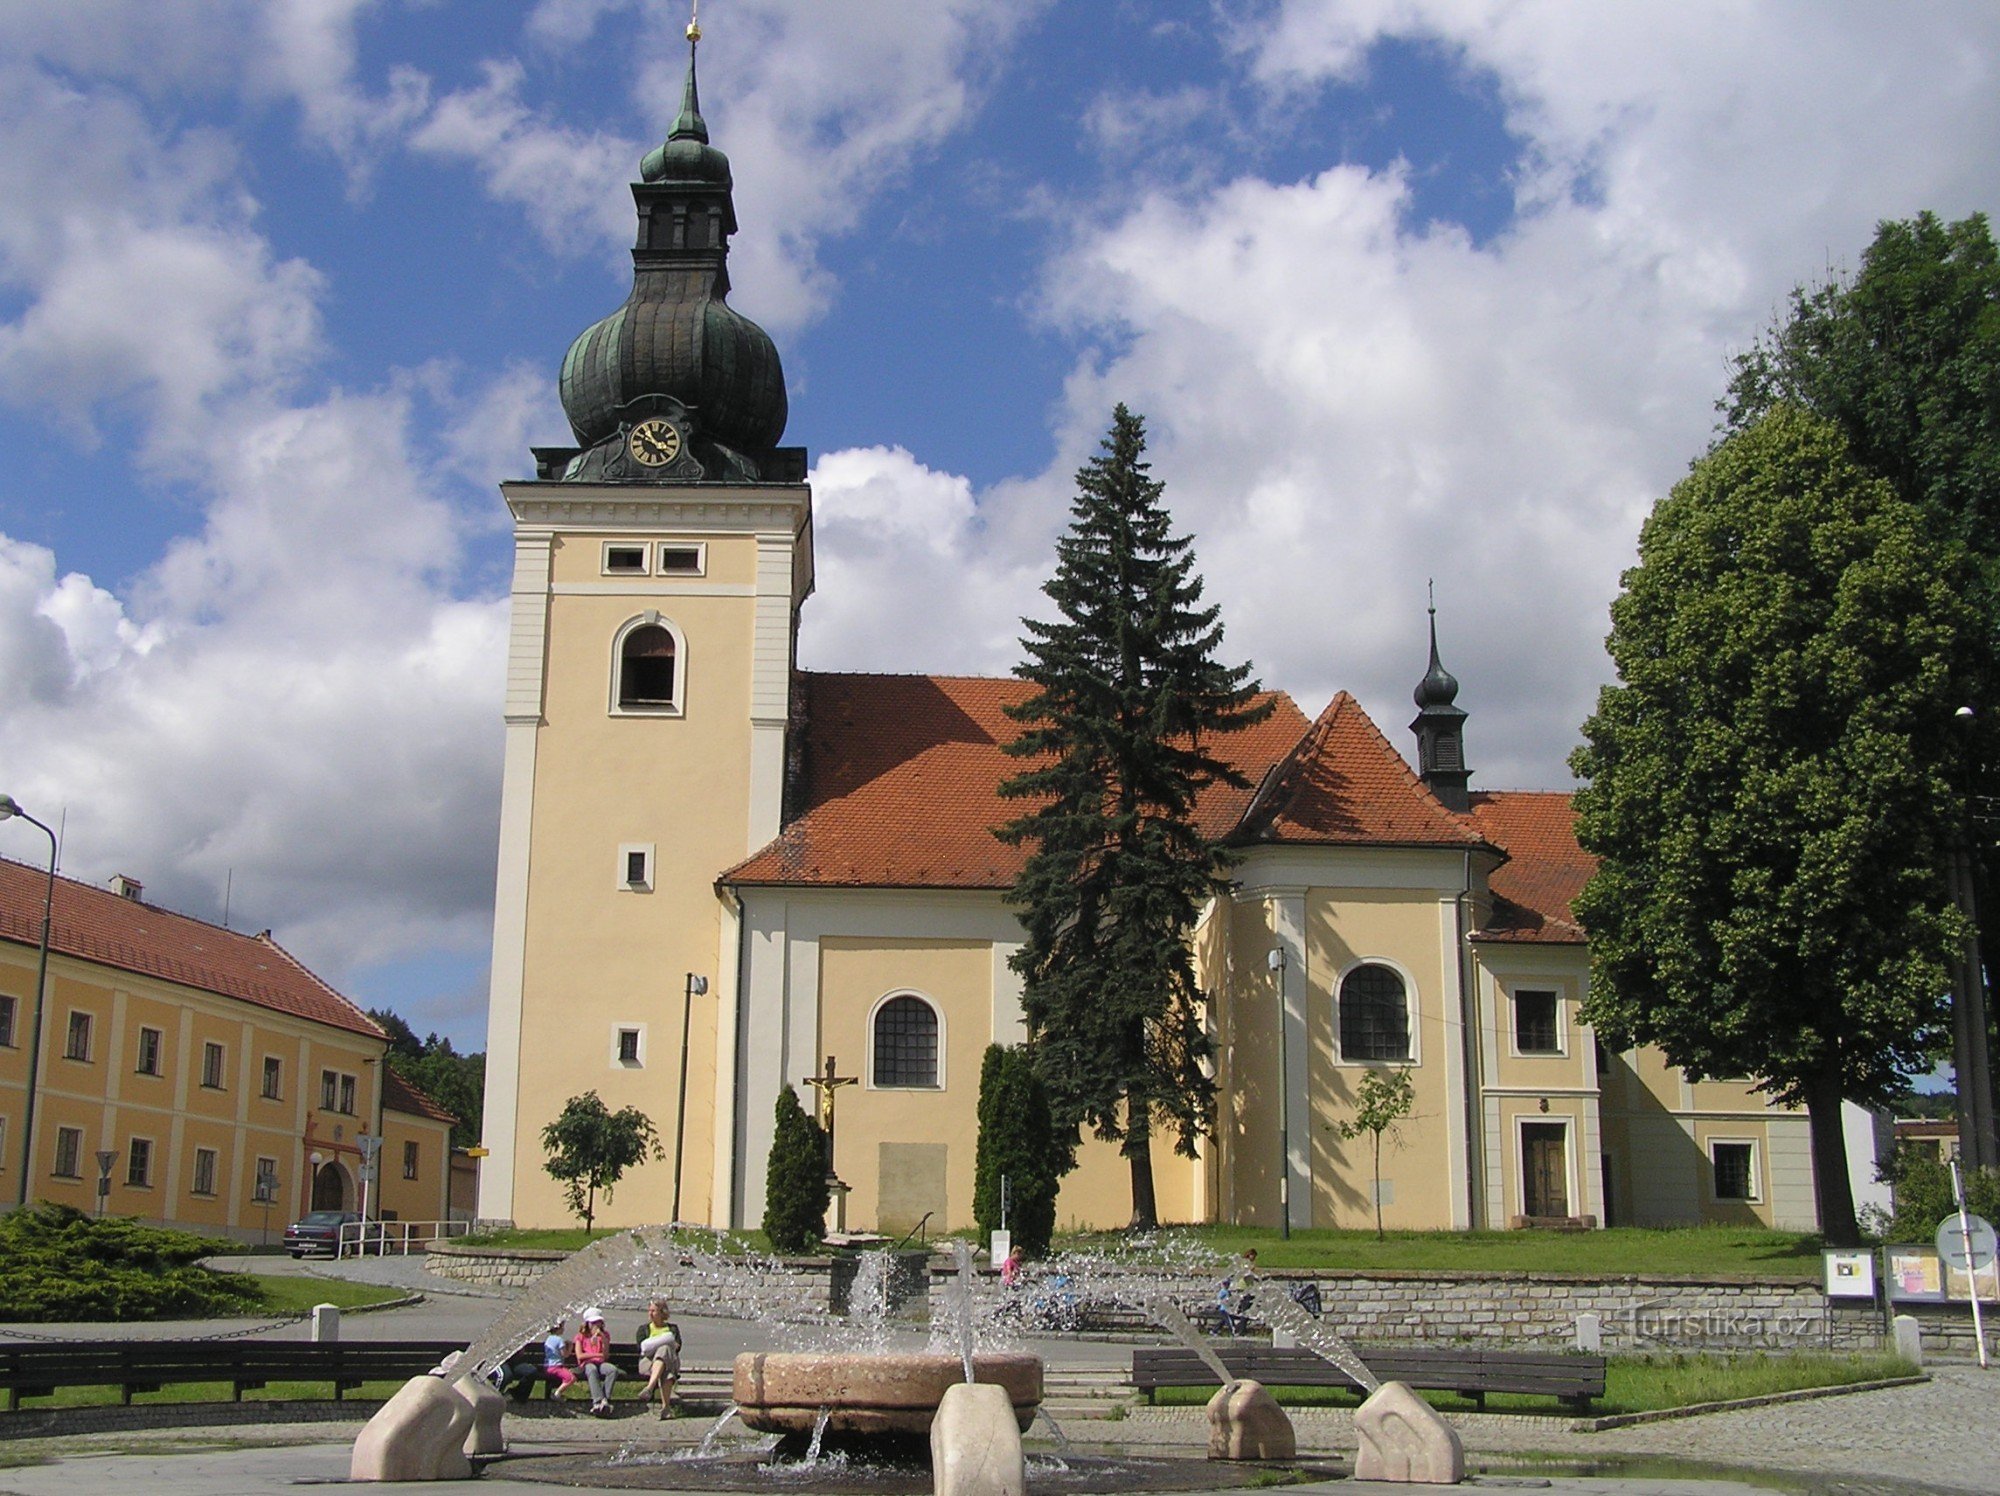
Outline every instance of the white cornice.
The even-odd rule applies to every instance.
[[[811,494],[807,485],[740,485],[706,484],[697,486],[599,485],[534,482],[503,482],[501,492],[518,526],[704,530],[719,533],[743,533],[774,529],[794,534],[810,516]]]

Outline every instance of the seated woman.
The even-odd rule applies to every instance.
[[[618,1367],[610,1361],[610,1339],[602,1311],[594,1307],[585,1310],[581,1328],[572,1344],[574,1358],[589,1386],[592,1414],[607,1416],[612,1412],[612,1393],[618,1374]]]
[[[681,1337],[678,1328],[669,1321],[670,1308],[666,1298],[656,1296],[649,1303],[647,1324],[641,1331],[639,1347],[641,1372],[648,1378],[641,1398],[648,1403],[658,1392],[661,1420],[673,1417],[672,1395],[680,1374]]]

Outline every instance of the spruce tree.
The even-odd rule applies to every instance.
[[[824,1130],[803,1108],[794,1089],[788,1084],[777,1094],[775,1134],[768,1158],[765,1207],[762,1225],[773,1252],[796,1254],[817,1250],[825,1234],[825,1215],[829,1198]]]
[[[1047,1254],[1053,1234],[1059,1178],[1066,1157],[1056,1140],[1047,1090],[1025,1050],[990,1044],[983,1060],[978,1107],[978,1138],[975,1167],[974,1214],[983,1238],[1000,1228],[1004,1193],[1007,1227],[1015,1243],[1035,1257]]]
[[[1131,1170],[1133,1227],[1157,1225],[1150,1150],[1155,1126],[1169,1127],[1184,1155],[1211,1126],[1214,1088],[1201,1063],[1208,1049],[1188,934],[1199,912],[1221,889],[1229,852],[1195,823],[1196,797],[1212,781],[1245,782],[1209,749],[1213,737],[1248,726],[1269,714],[1246,665],[1226,666],[1215,657],[1223,635],[1216,607],[1204,607],[1189,537],[1173,535],[1161,484],[1149,476],[1143,422],[1120,404],[1100,452],[1079,472],[1069,531],[1058,541],[1056,571],[1043,590],[1058,611],[1055,621],[1024,620],[1026,661],[1016,671],[1036,692],[1010,712],[1022,730],[1006,750],[1025,765],[1000,791],[1033,807],[997,833],[1031,852],[1008,897],[1021,913],[1027,940],[1011,962],[1022,975],[1031,1051],[1065,1138],[1086,1126],[1120,1146]]]

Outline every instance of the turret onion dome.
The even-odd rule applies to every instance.
[[[692,31],[682,107],[667,141],[644,158],[632,189],[639,215],[633,288],[624,305],[583,332],[568,349],[560,375],[560,397],[581,450],[563,476],[590,480],[614,475],[617,465],[614,440],[645,415],[668,411],[686,423],[689,448],[707,475],[755,478],[761,457],[776,447],[787,421],[787,400],[779,352],[762,328],[726,305],[728,237],[736,230],[729,158],[711,144],[699,106]]]

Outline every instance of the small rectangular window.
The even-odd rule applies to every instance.
[[[645,575],[647,571],[647,547],[640,544],[605,543],[603,550],[602,571],[608,575]]]
[[[224,1083],[225,1057],[224,1045],[216,1042],[205,1042],[203,1055],[202,1086],[211,1089],[221,1089]]]
[[[215,1194],[217,1158],[216,1150],[198,1147],[195,1151],[191,1193],[201,1196],[211,1196]]]
[[[72,1011],[68,1018],[65,1055],[68,1059],[87,1062],[91,1059],[92,1017],[87,1012]]]
[[[253,1190],[253,1202],[267,1204],[276,1202],[279,1191],[277,1162],[274,1158],[260,1157],[256,1160]]]
[[[705,573],[705,545],[671,544],[661,544],[658,554],[658,570],[660,575],[684,575],[699,576]]]
[[[133,1138],[129,1146],[127,1176],[126,1183],[128,1187],[151,1187],[152,1143],[149,1139]]]
[[[356,1110],[356,1077],[350,1074],[343,1074],[340,1078],[340,1093],[338,1110],[351,1116]]]
[[[1517,1051],[1524,1055],[1549,1055],[1562,1053],[1559,1017],[1559,999],[1554,991],[1522,990],[1514,993],[1515,1038]]]
[[[419,1144],[413,1140],[406,1140],[403,1145],[403,1177],[407,1180],[418,1180]]]
[[[640,1031],[635,1028],[620,1028],[617,1035],[617,1054],[619,1063],[637,1066],[640,1062]]]
[[[618,886],[622,891],[641,892],[652,892],[654,877],[654,844],[622,844],[618,849]]]
[[[1748,1142],[1715,1142],[1710,1145],[1713,1172],[1714,1192],[1716,1200],[1753,1201],[1757,1198],[1755,1174],[1754,1145]]]
[[[57,1131],[54,1161],[52,1171],[55,1177],[70,1179],[81,1178],[80,1163],[82,1140],[81,1129],[70,1127],[59,1127]]]
[[[261,1094],[264,1099],[278,1100],[282,1098],[282,1059],[276,1056],[265,1056],[263,1062],[263,1074]]]
[[[7,1118],[0,1115],[0,1173],[5,1173],[7,1162],[6,1139],[6,1128]]]
[[[0,1047],[15,1047],[15,1031],[17,1000],[11,995],[0,994]]]
[[[138,1032],[138,1042],[135,1069],[138,1074],[158,1077],[161,1073],[163,1034],[159,1028],[141,1027]]]

